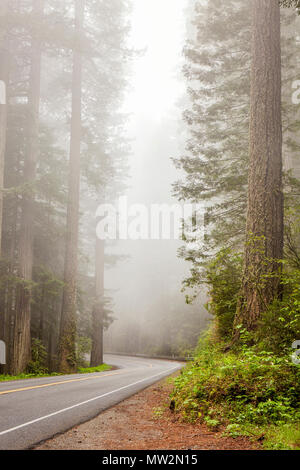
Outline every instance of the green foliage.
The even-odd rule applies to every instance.
[[[219,419],[213,419],[208,416],[207,415],[204,419],[204,421],[209,428],[213,431],[217,431],[221,423],[220,423]]]
[[[185,177],[174,185],[176,195],[181,199],[194,201],[208,201],[209,211],[205,225],[211,234],[205,246],[219,247],[222,238],[221,244],[230,239],[230,245],[243,237],[243,230],[246,199],[248,156],[249,86],[250,54],[250,5],[242,0],[230,0],[222,4],[222,15],[219,14],[220,2],[209,0],[205,5],[197,0],[192,20],[197,31],[193,39],[187,41],[184,53],[186,61],[184,70],[190,102],[183,115],[189,131],[185,154],[175,161],[176,166],[185,172]]]
[[[28,379],[32,379],[36,378],[47,377],[58,376],[62,374],[57,373],[53,373],[49,374],[45,373],[46,374],[40,373],[22,373],[16,376],[6,374],[0,375],[0,382],[12,381]]]
[[[203,242],[203,234],[195,231],[192,223],[185,222],[185,244],[180,251],[180,256],[191,264],[191,273],[184,283],[184,287],[197,293],[203,282],[203,265],[222,247],[241,247],[245,236],[245,218],[247,199],[247,180],[249,152],[249,115],[250,65],[251,61],[250,42],[251,36],[250,3],[242,0],[231,0],[222,3],[222,15],[219,14],[221,5],[220,1],[210,0],[204,4],[196,0],[195,9],[191,20],[196,31],[192,38],[186,42],[184,73],[187,83],[187,90],[190,100],[183,115],[187,127],[188,135],[185,153],[175,161],[176,167],[180,169],[183,176],[174,186],[175,195],[181,200],[188,200],[206,207],[205,228],[205,238]]]
[[[37,372],[19,374],[18,376],[6,375],[0,375],[0,382],[7,381],[13,381],[17,380],[30,379],[44,377],[60,376],[62,374],[56,373],[54,373],[50,374],[41,372],[41,370],[37,370]],[[90,367],[86,368],[80,367],[78,369],[78,373],[83,374],[91,373],[95,373],[112,370],[112,366],[110,366],[106,364],[102,364],[102,365],[95,367],[90,368]]]
[[[277,450],[300,450],[300,427],[299,423],[288,423],[280,426],[280,427],[272,425],[265,429],[264,442],[264,446],[266,449]]]
[[[78,368],[87,368],[88,364],[86,359],[86,355],[91,352],[91,346],[92,342],[91,338],[82,336],[81,336],[77,338],[76,345],[76,363]]]
[[[275,300],[263,315],[259,323],[259,327],[255,336],[259,347],[278,354],[287,354],[293,342],[300,338],[300,269],[284,272],[281,276],[281,281],[283,289],[283,296],[281,300]]]
[[[59,344],[59,331],[62,295],[65,251],[65,230],[67,215],[69,154],[64,142],[69,139],[71,114],[70,101],[72,90],[72,50],[74,46],[74,2],[47,0],[41,28],[32,28],[40,19],[35,17],[29,2],[12,5],[9,12],[9,21],[4,22],[11,34],[11,47],[15,52],[15,60],[9,64],[10,73],[9,94],[15,98],[9,102],[6,141],[4,185],[5,191],[3,214],[2,259],[0,263],[0,320],[5,312],[14,312],[16,292],[21,283],[29,292],[31,304],[31,336],[42,340],[49,349],[48,365],[51,370],[56,367]],[[127,119],[121,106],[127,85],[131,58],[133,54],[126,42],[130,28],[128,20],[132,7],[131,2],[116,0],[105,2],[86,0],[81,52],[83,57],[82,129],[81,144],[82,149],[81,174],[83,190],[80,195],[82,208],[86,218],[94,216],[97,205],[105,199],[113,199],[123,191],[128,156],[132,150],[125,131]],[[40,99],[39,126],[38,159],[36,163],[36,177],[28,182],[26,178],[25,162],[28,156],[28,140],[31,134],[29,117],[33,112],[28,97],[32,50],[32,34],[41,40],[43,60],[42,65],[43,84]],[[22,217],[22,198],[24,194],[34,197],[34,210],[33,278],[25,283],[17,274],[20,259],[19,234]],[[81,224],[77,291],[85,290],[86,273],[94,272],[94,259],[95,232],[84,220]],[[85,322],[91,331],[89,295],[85,295],[83,307],[77,312],[79,327]],[[76,361],[73,344],[72,351],[67,359],[73,371]],[[59,345],[73,343],[76,334],[72,331],[69,338],[63,338]],[[35,371],[40,369],[40,363],[32,360],[28,369]],[[87,336],[91,332],[79,331],[79,336]],[[94,278],[89,274],[90,280],[94,285]],[[0,331],[4,328],[1,320]]]
[[[279,355],[286,355],[290,349],[293,342],[300,337],[300,269],[291,267],[285,262],[277,263],[283,266],[283,272],[266,273],[254,273],[249,280],[253,289],[257,290],[258,296],[263,285],[270,276],[279,276],[282,289],[281,297],[274,300],[272,304],[267,306],[260,320],[256,331],[245,338],[246,330],[240,330],[241,342],[256,344],[257,349],[271,351]],[[222,249],[206,267],[206,281],[209,287],[209,293],[210,299],[207,305],[208,310],[215,316],[218,336],[223,341],[227,341],[232,337],[233,327],[241,285],[242,273],[242,256],[233,252],[229,249]],[[257,253],[260,248],[261,239],[252,239],[249,243],[253,244],[253,249]],[[264,266],[270,263],[276,265],[276,261],[265,258]]]
[[[162,417],[164,413],[164,408],[162,407],[157,407],[153,409],[153,414],[156,419],[158,419]]]
[[[28,365],[27,370],[28,374],[39,375],[43,375],[48,373],[48,370],[46,366],[47,360],[47,353],[46,349],[41,341],[36,338],[32,338],[31,356],[31,360]]]
[[[175,409],[183,418],[191,421],[200,420],[211,425],[216,420],[218,424],[241,425],[247,423],[254,425],[264,425],[296,422],[300,417],[300,368],[293,364],[290,357],[279,357],[265,351],[256,352],[253,348],[245,347],[237,354],[232,352],[223,354],[221,347],[217,347],[206,341],[204,347],[202,346],[195,361],[188,365],[176,379],[174,390],[171,397],[175,404]]]
[[[226,425],[226,434],[235,437],[242,434],[262,439],[266,448],[293,448],[299,446],[300,390],[300,369],[291,361],[292,343],[300,337],[300,294],[299,183],[289,174],[284,182],[286,205],[285,236],[285,261],[267,258],[264,238],[250,236],[248,249],[261,260],[259,268],[248,272],[247,284],[262,300],[265,310],[255,331],[250,333],[242,325],[238,325],[239,341],[230,352],[224,354],[224,346],[232,336],[242,280],[242,256],[237,253],[244,241],[248,166],[249,75],[250,59],[250,27],[249,2],[231,1],[227,3],[221,18],[217,11],[221,3],[211,0],[204,6],[196,2],[194,24],[196,29],[193,41],[188,42],[185,50],[186,64],[184,71],[188,81],[191,103],[184,116],[190,132],[185,154],[174,163],[185,172],[185,177],[174,186],[178,199],[206,203],[207,210],[205,223],[206,235],[204,242],[193,226],[186,230],[180,255],[192,265],[190,277],[184,282],[184,286],[197,292],[203,284],[208,285],[210,298],[206,308],[215,316],[214,324],[217,328],[216,345],[211,334],[199,344],[195,360],[185,368],[176,380],[171,398],[176,411],[186,420],[205,422],[212,430]],[[290,81],[295,74],[294,57],[296,44],[289,39],[290,27],[296,26],[294,12],[282,14],[283,36],[283,74],[285,89],[290,89]],[[290,92],[283,96],[283,126],[286,151],[295,156],[299,149],[291,135],[295,129],[294,111],[290,105]],[[263,289],[275,277],[280,280],[282,288],[281,296],[270,305],[264,304]],[[299,7],[299,0],[282,0],[281,5]]]
[[[289,423],[285,423],[278,425],[273,424],[264,426],[260,425],[253,425],[248,423],[244,424],[231,424],[227,425],[223,434],[224,437],[228,437],[236,438],[241,436],[245,436],[253,440],[254,439],[262,442],[264,450],[300,450],[300,426],[298,422],[291,422]]]
[[[106,371],[113,369],[111,368],[113,367],[106,364],[102,364],[102,365],[94,367],[79,367],[78,369],[78,373],[84,374],[89,373],[94,373]]]
[[[241,283],[242,265],[242,255],[233,253],[230,249],[222,249],[216,256],[207,266],[206,273],[207,282],[209,289],[210,300],[207,305],[208,310],[216,317],[219,336],[224,339],[232,337],[233,325]]]
[[[201,232],[195,231],[192,223],[186,224],[185,243],[180,252],[181,257],[191,264],[190,276],[184,281],[184,287],[198,293],[203,283],[203,265],[222,247],[230,247],[236,250],[241,250],[245,237],[245,218],[247,207],[247,181],[249,161],[249,118],[251,46],[251,2],[240,0],[231,0],[224,2],[209,0],[204,3],[197,1],[191,20],[195,32],[186,43],[184,73],[187,83],[187,90],[190,100],[187,104],[183,117],[187,127],[188,134],[185,153],[175,161],[175,165],[182,171],[183,177],[174,186],[175,194],[179,199],[194,202],[206,207],[205,228],[206,235],[204,240]],[[283,10],[282,16],[283,126],[284,148],[284,162],[295,161],[295,170],[298,166],[299,144],[295,137],[299,129],[299,119],[290,98],[291,83],[297,77],[299,65],[295,60],[298,45],[295,39],[298,30],[297,17],[293,11]],[[299,0],[282,0],[286,7],[299,5]],[[291,178],[284,182],[284,191],[290,190]],[[299,199],[299,190],[292,195]],[[222,6],[222,15],[218,14]],[[296,32],[291,34],[293,27]]]

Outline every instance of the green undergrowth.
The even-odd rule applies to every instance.
[[[37,374],[31,373],[23,373],[15,376],[7,375],[6,374],[0,375],[0,382],[30,379],[48,377],[59,376],[63,374],[55,373],[56,372],[53,373],[35,373]],[[112,366],[106,365],[108,364],[104,364],[97,367],[85,368],[80,367],[77,372],[78,374],[95,373],[100,372],[107,371],[112,369]]]
[[[173,412],[180,414],[183,420],[191,422],[199,421],[205,423],[213,430],[221,430],[226,434],[234,437],[245,435],[260,441],[265,449],[296,449],[300,447],[299,423],[300,415],[300,371],[299,366],[293,364],[291,357],[286,356],[282,357],[277,356],[273,353],[262,351],[257,352],[253,348],[245,346],[237,352],[224,353],[221,346],[212,345],[208,340],[204,340],[198,350],[195,360],[187,365],[174,381],[174,388],[171,396]]]
[[[236,438],[242,436],[248,437],[251,440],[260,441],[264,450],[300,450],[300,423],[295,421],[288,423],[281,423],[266,425],[255,425],[250,423],[240,424],[228,424],[223,432],[223,436]]]
[[[94,373],[99,372],[108,371],[112,369],[112,366],[110,366],[106,364],[102,364],[102,365],[95,367],[90,367],[86,368],[80,367],[78,370],[78,372],[83,374],[86,373]]]
[[[58,376],[62,374],[57,373],[47,374],[43,374],[23,373],[18,375],[12,376],[13,375],[4,374],[0,375],[0,382],[9,381],[21,380],[28,379],[40,378],[47,377]]]

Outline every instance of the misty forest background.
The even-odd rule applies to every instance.
[[[125,252],[119,256],[105,243],[96,238],[94,213],[99,204],[117,199],[130,183],[128,162],[131,152],[131,142],[126,131],[127,115],[121,110],[124,96],[129,87],[132,61],[142,52],[129,47],[131,0],[2,0],[0,31],[0,77],[7,85],[7,104],[0,107],[0,210],[1,255],[0,274],[0,337],[7,343],[7,363],[2,372],[14,375],[22,373],[73,372],[86,363],[86,354],[91,353],[91,367],[103,363],[103,329],[106,349],[117,352],[183,356],[194,350],[201,332],[211,324],[211,339],[229,350],[242,339],[280,356],[287,353],[296,339],[300,339],[299,316],[300,247],[299,210],[300,201],[299,122],[298,107],[292,103],[292,83],[300,77],[299,48],[300,44],[297,2],[283,2],[279,27],[279,7],[276,1],[256,0],[256,30],[251,21],[251,2],[235,0],[190,1],[185,11],[186,35],[182,71],[187,91],[180,101],[182,119],[179,130],[172,124],[161,128],[161,136],[154,136],[150,154],[160,175],[164,167],[163,159],[172,159],[178,175],[169,191],[179,200],[206,205],[205,240],[192,223],[180,245],[179,258],[190,269],[183,282],[183,292],[172,284],[177,245],[172,245],[172,257],[164,256],[158,249],[155,263],[147,270],[146,244],[139,254],[145,286],[145,307],[138,292],[130,315],[114,316],[113,293],[105,288],[105,276],[110,267],[122,266],[125,270],[124,291],[132,279]],[[185,144],[180,156],[156,154],[155,140],[178,131]],[[271,23],[266,50],[259,53],[259,46],[265,39],[259,17]],[[266,83],[258,72],[263,63],[270,67],[271,79]],[[156,251],[156,242],[150,242],[152,256]],[[266,129],[269,139],[264,139],[262,129]],[[258,114],[261,103],[266,111]],[[257,158],[260,153],[266,156],[266,160]]]

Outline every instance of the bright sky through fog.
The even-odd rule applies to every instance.
[[[184,9],[188,0],[133,0],[134,8],[132,22],[131,43],[135,49],[146,49],[145,54],[135,60],[131,81],[132,89],[126,101],[126,109],[133,114],[133,119],[139,119],[139,117],[147,117],[151,119],[158,120],[174,107],[183,90],[183,83],[179,79],[181,64],[181,55],[184,43],[184,32],[185,24]]]
[[[131,177],[128,183],[127,195],[129,204],[140,204],[169,203],[172,191],[171,184],[177,177],[177,172],[170,158],[176,154],[178,136],[175,130],[170,136],[170,122],[181,120],[181,111],[176,102],[185,94],[185,84],[180,72],[183,64],[182,50],[184,46],[186,18],[184,12],[188,0],[133,0],[134,8],[131,20],[132,27],[130,45],[137,50],[145,49],[144,55],[137,57],[133,64],[130,79],[131,89],[126,97],[125,111],[131,114],[128,130],[132,141],[132,155],[129,159]],[[106,271],[106,287],[114,292],[115,315],[120,321],[115,323],[109,331],[114,333],[114,327],[124,332],[128,325],[128,319],[134,317],[134,324],[141,320],[149,315],[149,287],[151,290],[151,302],[157,306],[163,296],[161,288],[153,287],[149,279],[159,279],[158,285],[163,287],[166,277],[161,266],[172,266],[172,271],[177,280],[179,293],[181,280],[185,277],[185,264],[175,256],[180,245],[173,242],[123,241],[119,241],[115,252],[129,257],[125,263],[118,263],[117,267]]]

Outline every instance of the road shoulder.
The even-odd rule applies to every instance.
[[[260,448],[257,444],[252,444],[248,438],[223,438],[221,432],[212,432],[205,425],[184,423],[168,409],[169,395],[172,385],[165,379],[107,410],[92,420],[73,428],[67,432],[44,442],[34,448],[38,450],[157,450],[184,450],[188,449],[195,450],[252,450]]]

